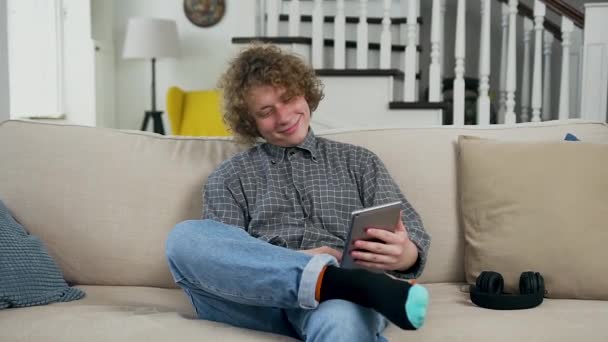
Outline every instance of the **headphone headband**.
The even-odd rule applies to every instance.
[[[476,281],[476,285],[472,285],[470,289],[470,297],[472,302],[481,307],[498,310],[512,310],[527,309],[535,307],[542,303],[545,291],[544,286],[544,280],[541,274],[537,272],[525,272],[520,275],[520,294],[509,294],[501,293],[504,285],[502,276],[498,272],[484,271],[478,277]]]

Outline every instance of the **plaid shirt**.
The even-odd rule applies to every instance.
[[[430,240],[418,214],[405,198],[379,158],[372,152],[362,147],[333,141],[317,137],[310,130],[304,141],[296,147],[285,148],[265,143],[259,144],[226,160],[210,175],[204,188],[203,203],[203,219],[210,219],[243,228],[251,235],[275,245],[297,250],[328,246],[342,251],[348,234],[351,211],[399,200],[404,204],[402,218],[410,238],[418,248],[419,256],[415,265],[405,272],[390,272],[400,278],[415,278],[421,274],[426,261]]]

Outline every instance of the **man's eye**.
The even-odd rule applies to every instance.
[[[266,111],[258,112],[257,115],[259,118],[265,118],[269,116],[272,112],[272,110],[264,110]]]

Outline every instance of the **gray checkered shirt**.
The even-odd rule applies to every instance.
[[[418,248],[419,257],[415,265],[405,272],[390,272],[402,278],[416,278],[421,274],[426,261],[430,240],[418,214],[405,198],[378,156],[365,148],[315,137],[311,129],[302,144],[295,147],[285,148],[265,143],[259,144],[224,161],[209,177],[204,189],[203,219],[210,219],[243,228],[251,235],[275,245],[297,250],[327,246],[343,251],[348,232],[351,211],[399,200],[403,203],[403,220],[410,238]]]

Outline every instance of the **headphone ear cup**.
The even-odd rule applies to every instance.
[[[482,271],[478,276],[476,279],[476,282],[475,287],[478,291],[483,292],[482,287],[483,289],[483,283],[487,273],[486,271]]]
[[[541,278],[543,277],[537,272],[523,272],[520,277],[520,281],[519,285],[520,289],[520,294],[525,295],[538,293],[541,289],[541,284],[544,288],[544,283]],[[543,282],[543,284],[540,283]]]
[[[476,281],[477,287],[478,290],[483,293],[498,295],[498,294],[502,294],[504,286],[504,282],[503,278],[499,273],[490,271],[483,271],[478,277]]]
[[[544,297],[545,292],[545,288],[544,279],[542,275],[539,273],[537,272],[535,273],[537,276],[538,290],[541,291],[541,292]]]

